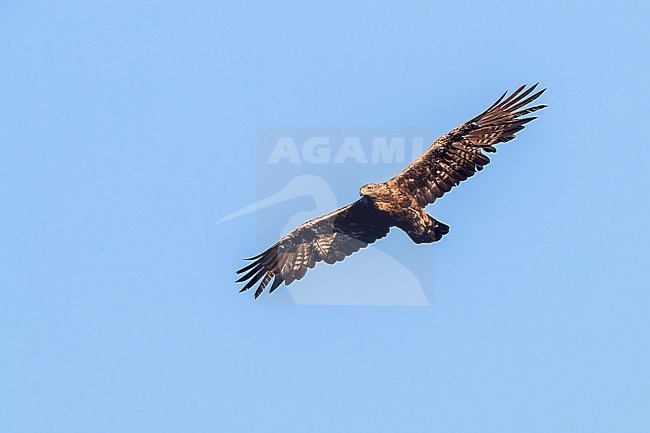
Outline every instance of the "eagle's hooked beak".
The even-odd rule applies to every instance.
[[[359,191],[360,196],[368,196],[372,195],[372,193],[376,185],[374,184],[367,184],[363,186],[362,186]]]

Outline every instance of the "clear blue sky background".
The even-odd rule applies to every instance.
[[[0,390],[0,433],[133,432],[556,432],[645,432],[650,424],[650,296],[648,284],[648,209],[649,9],[648,2],[503,2],[267,2],[152,1],[72,2],[3,1],[0,5]],[[537,80],[550,89],[543,100],[551,107],[512,144],[505,145],[486,170],[443,200],[434,212],[452,226],[452,234],[436,246],[436,298],[431,308],[322,307],[268,306],[237,293],[232,274],[256,243],[255,216],[215,225],[220,216],[256,200],[256,132],[261,125],[429,125],[442,133],[481,109],[503,90]],[[413,250],[400,234],[380,246],[420,263],[424,249]]]

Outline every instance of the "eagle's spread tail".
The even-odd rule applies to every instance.
[[[447,225],[439,221],[434,219],[434,242],[439,240],[445,235],[449,233],[450,227]]]
[[[450,227],[447,225],[437,220],[430,216],[429,216],[429,225],[425,228],[424,232],[412,230],[407,231],[407,233],[412,240],[417,244],[437,242],[445,235],[449,233]]]

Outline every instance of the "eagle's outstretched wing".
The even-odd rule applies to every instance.
[[[262,253],[249,259],[254,261],[238,271],[238,274],[246,272],[237,282],[247,281],[241,292],[251,289],[259,281],[254,297],[257,298],[268,284],[273,280],[269,293],[272,293],[283,281],[287,285],[304,277],[308,269],[313,268],[317,262],[324,261],[330,265],[345,258],[388,234],[390,226],[382,217],[372,211],[366,199],[363,198],[351,204],[328,214],[305,223]]]
[[[539,105],[527,108],[524,107],[539,97],[546,89],[531,94],[538,84],[526,89],[525,85],[506,98],[506,93],[484,112],[436,140],[425,153],[399,174],[387,182],[390,185],[404,187],[411,191],[422,207],[432,203],[453,187],[482,169],[490,160],[483,152],[496,152],[495,144],[512,140],[517,132],[524,129],[524,125],[537,117],[522,117],[547,106]]]

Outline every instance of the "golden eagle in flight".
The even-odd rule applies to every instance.
[[[491,162],[484,152],[496,152],[495,144],[512,140],[517,132],[525,128],[525,124],[537,117],[523,117],[547,106],[545,105],[526,106],[539,97],[546,89],[533,93],[537,85],[528,88],[524,85],[506,98],[507,92],[484,112],[437,139],[423,154],[398,175],[383,183],[364,185],[359,191],[361,198],[351,204],[303,224],[262,253],[249,259],[253,262],[239,270],[237,274],[246,273],[236,282],[247,282],[240,292],[247,291],[259,282],[254,297],[258,297],[271,282],[270,293],[276,290],[283,282],[287,285],[304,277],[307,271],[321,261],[330,264],[340,261],[388,234],[392,227],[397,227],[405,232],[416,244],[437,242],[449,231],[449,227],[426,213],[424,208]]]

